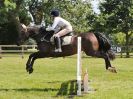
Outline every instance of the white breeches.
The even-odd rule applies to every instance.
[[[61,30],[55,34],[53,35],[56,37],[60,37],[65,35],[70,32],[72,32],[72,27],[71,26],[67,26],[67,27]]]

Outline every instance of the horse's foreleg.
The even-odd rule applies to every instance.
[[[44,58],[45,56],[45,54],[40,52],[36,52],[30,55],[26,65],[26,69],[28,73],[29,71],[29,74],[33,72],[33,65],[35,60],[39,58]]]
[[[28,69],[29,74],[31,74],[33,71],[33,66],[34,62],[37,58],[38,57],[33,57],[29,66]]]
[[[26,64],[26,69],[28,73],[29,71],[32,67],[33,63],[32,65],[31,62],[33,58],[35,53],[34,53],[30,54],[30,55]]]

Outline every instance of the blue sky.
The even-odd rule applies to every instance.
[[[98,8],[99,0],[92,0],[91,2],[94,12],[99,14],[100,12],[100,10]]]

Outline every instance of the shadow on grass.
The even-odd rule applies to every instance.
[[[48,88],[41,88],[43,89],[37,88],[28,88],[30,89],[26,88],[19,88],[21,89],[17,88],[19,89],[0,89],[0,91],[12,91],[10,90],[19,91],[25,92],[36,91],[42,91],[46,92],[51,91],[58,91],[60,89]]]
[[[62,83],[61,84],[60,88],[23,88],[9,89],[4,88],[6,89],[0,89],[0,91],[13,91],[11,90],[23,92],[37,91],[40,92],[38,91],[43,92],[56,91],[57,93],[55,97],[62,96],[68,96],[70,98],[74,97],[76,95],[77,91],[77,84],[76,80],[68,80],[70,81],[66,81]],[[47,83],[51,83],[53,82],[49,82]]]
[[[56,96],[56,97],[61,96],[68,96],[70,98],[74,97],[77,93],[77,81],[75,80],[69,80],[71,81],[67,81],[62,83],[60,88]]]

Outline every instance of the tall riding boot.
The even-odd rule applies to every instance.
[[[55,52],[62,52],[61,45],[61,41],[60,37],[56,37],[54,38],[55,42],[55,48],[56,46]]]

